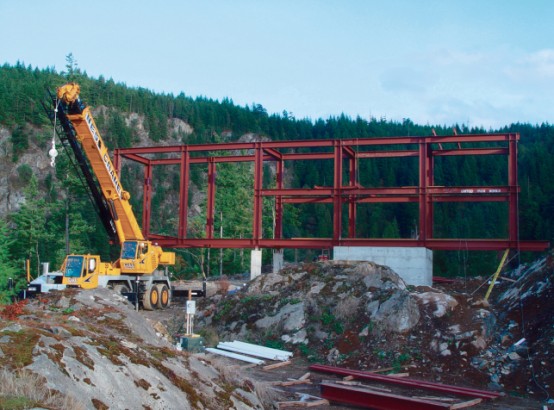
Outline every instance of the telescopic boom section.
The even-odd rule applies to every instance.
[[[120,244],[132,240],[145,240],[129,202],[130,196],[128,192],[123,189],[116,170],[110,158],[107,148],[102,139],[89,108],[82,103],[79,98],[80,88],[78,84],[70,83],[57,89],[57,98],[65,105],[67,116],[73,126],[77,137],[89,161],[104,196],[110,205]]]

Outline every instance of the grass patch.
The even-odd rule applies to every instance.
[[[80,402],[70,395],[65,396],[59,392],[49,389],[46,385],[46,380],[42,377],[27,371],[23,371],[11,372],[3,368],[0,372],[0,408],[4,409],[19,410],[33,408],[33,407],[64,410],[85,410],[86,407]]]
[[[3,332],[2,335],[8,335],[11,339],[10,343],[2,344],[2,350],[5,355],[0,360],[0,364],[4,367],[21,368],[31,364],[33,360],[33,355],[32,353],[41,335],[33,330],[28,329],[18,332]]]
[[[33,400],[31,400],[25,397],[19,396],[2,396],[0,399],[0,409],[22,410],[37,407],[40,404]]]

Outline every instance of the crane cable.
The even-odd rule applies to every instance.
[[[56,131],[56,127],[58,108],[60,102],[61,101],[56,98],[56,102],[54,110],[53,130],[52,143],[52,147],[49,151],[48,154],[51,158],[51,162],[50,163],[51,167],[55,167],[55,160],[58,155],[58,150],[57,152],[55,141]]]

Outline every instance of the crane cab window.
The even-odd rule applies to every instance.
[[[65,277],[79,277],[82,275],[84,258],[83,256],[68,256],[66,261],[65,272]]]
[[[130,242],[124,242],[122,247],[121,254],[121,259],[136,259],[137,243],[132,241]]]

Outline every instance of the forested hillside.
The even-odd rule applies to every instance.
[[[48,155],[54,130],[40,103],[48,103],[46,89],[52,90],[71,79],[80,83],[83,99],[93,108],[96,121],[109,148],[184,143],[211,143],[234,141],[246,136],[276,140],[382,137],[410,135],[450,134],[454,126],[458,133],[519,132],[520,232],[521,240],[553,240],[554,172],[554,127],[548,124],[513,124],[499,130],[470,129],[460,124],[436,125],[418,125],[407,119],[401,122],[372,118],[350,118],[344,115],[323,119],[296,119],[290,113],[270,114],[259,104],[241,107],[229,99],[218,101],[203,97],[191,98],[183,93],[176,95],[158,94],[143,88],[134,88],[103,78],[94,79],[70,64],[62,74],[50,68],[40,69],[18,63],[0,67],[0,284],[2,290],[7,277],[23,277],[23,260],[30,257],[34,274],[46,260],[56,268],[67,251],[73,252],[100,253],[105,260],[118,254],[111,248],[85,191],[64,151],[57,159],[55,168],[50,168]],[[495,204],[442,204],[435,212],[435,237],[478,238],[507,237],[506,217]],[[226,237],[249,237],[249,205],[244,203],[252,191],[247,170],[236,167],[220,167],[218,177],[226,187],[217,193],[216,203],[225,216],[223,221]],[[358,236],[377,238],[411,237],[417,229],[417,208],[400,204],[373,204],[359,209]],[[495,162],[495,158],[471,158],[459,157],[444,166],[439,162],[436,168],[437,182],[449,185],[496,184],[506,180],[504,166]],[[286,237],[331,237],[332,222],[330,208],[306,203],[302,208],[289,205],[286,210],[284,232]],[[496,253],[461,251],[435,252],[435,275],[489,274],[498,264]],[[363,186],[392,186],[417,185],[417,177],[409,161],[394,159],[387,162],[363,162],[359,178]],[[178,195],[179,177],[170,170],[161,170],[156,177],[166,182],[156,188],[153,203],[152,231],[159,233],[170,230]],[[334,176],[326,163],[298,162],[287,173],[291,186],[304,187],[329,184]],[[211,262],[203,269],[218,274],[220,251],[179,250],[175,275],[189,277],[199,272],[201,259]],[[224,273],[240,273],[249,269],[247,254],[235,250],[224,250],[223,255]],[[141,170],[127,166],[121,182],[131,193],[142,177]],[[198,201],[197,207],[191,207],[191,236],[203,231],[202,201]],[[191,176],[197,190],[190,201],[202,198],[204,173],[198,168]],[[304,251],[295,254],[291,249],[284,259],[310,258],[314,255]],[[135,198],[134,208],[140,216],[141,202]],[[218,233],[220,221],[215,221]]]

